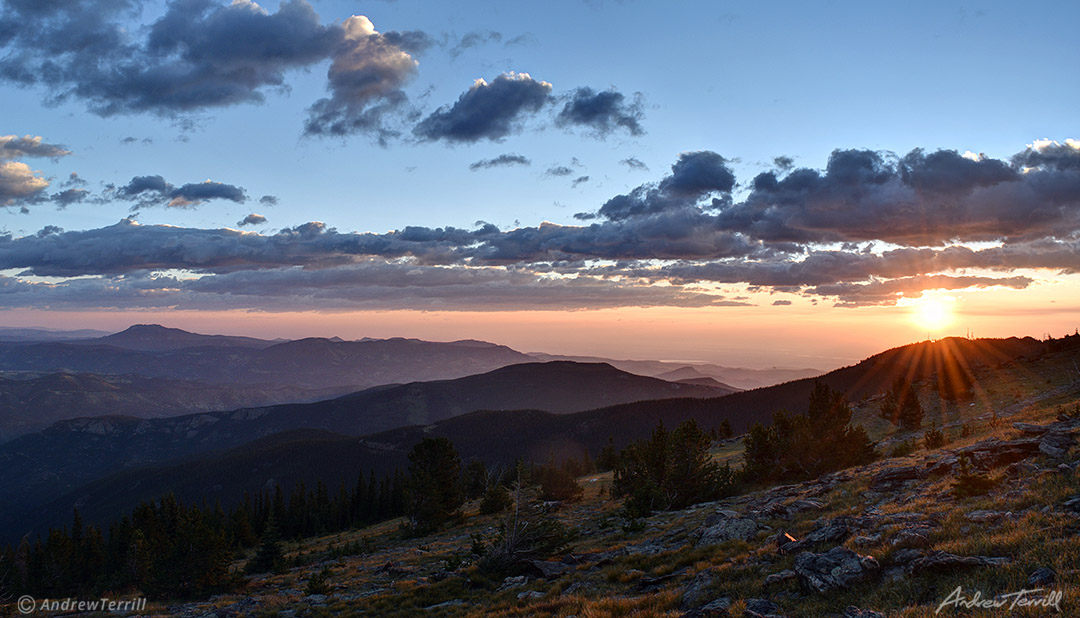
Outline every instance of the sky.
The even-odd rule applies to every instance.
[[[1075,110],[1080,44],[1065,25],[1079,22],[1075,2],[966,3],[566,1],[548,3],[300,0],[258,4],[245,0],[5,0],[0,12],[0,325],[114,329],[152,321],[193,330],[271,337],[329,336],[491,340],[528,351],[719,362],[727,365],[837,367],[892,346],[944,335],[1060,337],[1080,325],[1080,133]]]

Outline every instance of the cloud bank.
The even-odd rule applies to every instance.
[[[0,269],[21,271],[5,283],[3,306],[33,306],[76,301],[78,288],[88,304],[113,289],[124,306],[302,307],[315,298],[329,308],[367,307],[426,308],[574,308],[635,305],[710,306],[744,302],[717,292],[722,286],[739,285],[750,291],[779,292],[828,299],[841,306],[891,304],[929,289],[1028,288],[1045,275],[1080,272],[1080,142],[1037,142],[1007,160],[944,150],[903,154],[862,150],[836,150],[822,170],[783,165],[740,183],[727,158],[711,150],[681,153],[664,176],[608,200],[592,212],[579,213],[580,226],[549,223],[504,230],[486,223],[472,229],[411,226],[387,233],[343,232],[316,221],[270,233],[139,224],[130,218],[100,229],[69,231],[53,228],[22,237],[0,236]],[[116,190],[128,198],[161,203],[214,199],[244,201],[243,189],[220,183],[170,184],[158,176],[142,176]],[[481,167],[521,163],[505,155],[480,163]],[[30,275],[60,278],[46,286],[22,278]],[[237,225],[258,225],[266,221],[254,212]]]

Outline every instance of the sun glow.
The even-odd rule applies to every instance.
[[[912,311],[911,318],[917,326],[928,331],[938,332],[951,325],[954,319],[951,299],[946,298],[924,297],[912,303],[911,307]]]

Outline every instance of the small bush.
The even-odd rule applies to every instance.
[[[986,474],[977,472],[972,468],[969,456],[962,456],[959,461],[955,477],[952,484],[952,491],[956,497],[963,498],[984,495],[999,483],[999,479],[990,477]]]
[[[331,573],[329,568],[324,568],[320,571],[310,576],[305,591],[305,595],[325,595],[329,594],[330,590],[328,579]]]
[[[541,499],[547,501],[566,501],[571,502],[580,500],[585,491],[570,472],[553,464],[536,467],[531,475],[534,480],[539,482],[541,489]]]
[[[479,508],[481,514],[492,514],[501,512],[510,507],[513,503],[512,497],[506,487],[500,484],[489,486],[485,494]]]
[[[946,434],[937,428],[936,423],[933,423],[930,429],[929,429],[924,433],[923,442],[927,450],[933,450],[941,448],[947,444]]]
[[[893,446],[889,453],[889,457],[905,457],[913,454],[916,450],[915,440],[905,440]]]

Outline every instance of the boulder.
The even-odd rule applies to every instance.
[[[1067,512],[1076,513],[1080,514],[1080,495],[1076,495],[1068,499],[1062,504],[1062,508]]]
[[[927,536],[913,531],[902,531],[893,538],[890,543],[895,547],[922,548],[930,547],[930,542]]]
[[[965,514],[965,518],[969,521],[975,523],[985,523],[998,521],[1010,513],[988,510],[977,510]]]
[[[914,560],[918,559],[925,556],[925,552],[915,549],[902,549],[894,552],[891,556],[892,562],[896,564],[907,564]]]
[[[905,466],[888,468],[876,474],[872,479],[870,485],[871,489],[878,490],[887,489],[897,484],[908,481],[925,479],[929,475],[929,471],[921,467],[915,466]]]
[[[820,555],[810,552],[801,553],[796,559],[794,569],[802,585],[811,590],[821,593],[839,589],[846,589],[877,571],[880,567],[873,557],[861,555],[844,547],[836,547]]]
[[[1056,579],[1056,573],[1052,568],[1044,567],[1040,567],[1031,573],[1027,581],[1027,586],[1039,587],[1052,585]]]
[[[988,469],[1020,461],[1035,455],[1040,449],[1040,437],[1029,437],[1012,440],[988,439],[953,451],[958,457],[968,456],[976,467],[983,469]]]
[[[755,536],[759,528],[758,523],[751,519],[735,517],[737,518],[724,518],[714,524],[703,529],[702,534],[696,547],[702,547],[732,540],[749,540]]]
[[[1064,458],[1072,447],[1076,445],[1076,441],[1071,433],[1062,431],[1049,431],[1043,435],[1039,441],[1039,450],[1043,453],[1054,458]]]
[[[959,568],[966,568],[988,566],[998,566],[1010,563],[1010,559],[1003,557],[961,556],[938,550],[913,561],[908,566],[908,572],[912,575],[917,575],[924,572],[935,571],[947,571]]]
[[[694,578],[684,591],[681,599],[680,608],[684,610],[698,607],[704,605],[708,600],[710,596],[709,588],[711,587],[714,581],[714,576],[712,572],[706,570],[696,574]]]
[[[755,599],[754,598],[746,600],[746,612],[751,615],[763,615],[776,614],[779,610],[779,605],[771,601],[763,599]]]
[[[554,579],[574,569],[574,566],[562,562],[535,560],[530,563],[532,572],[537,575],[546,579]]]

